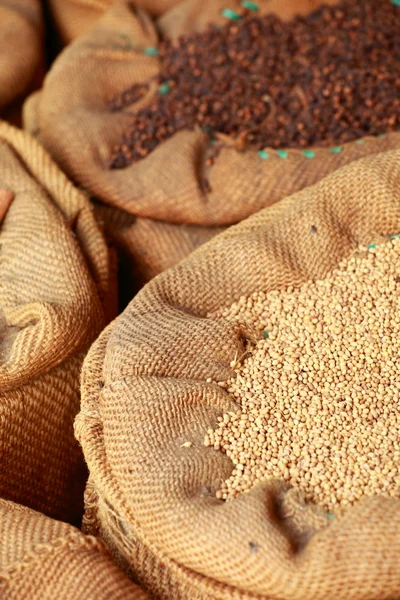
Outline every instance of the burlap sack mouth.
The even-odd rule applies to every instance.
[[[115,304],[112,295],[108,249],[98,227],[86,196],[72,185],[39,144],[27,134],[4,123],[0,123],[0,189],[14,197],[1,224],[0,241],[0,301],[1,323],[0,364],[0,450],[1,454],[0,495],[4,498],[19,502],[57,518],[78,523],[82,509],[82,497],[86,473],[80,449],[73,436],[73,420],[79,408],[79,382],[82,359],[90,344],[114,314]]]
[[[256,291],[275,290],[325,276],[357,246],[400,232],[400,152],[392,151],[352,163],[309,188],[266,209],[211,240],[183,262],[152,280],[134,299],[123,314],[104,331],[87,356],[82,379],[83,399],[75,430],[84,450],[91,477],[87,500],[87,528],[99,532],[126,567],[134,569],[156,598],[187,599],[269,598],[301,600],[394,599],[400,596],[400,505],[398,500],[375,497],[365,498],[338,518],[330,522],[317,506],[305,505],[296,490],[288,490],[281,481],[268,481],[236,499],[225,503],[214,496],[233,468],[226,455],[204,446],[204,434],[232,404],[230,397],[211,381],[225,380],[232,372],[229,365],[244,349],[243,333],[223,320],[208,319],[206,315]]]
[[[160,145],[145,158],[121,170],[109,169],[112,148],[120,142],[132,119],[130,112],[139,108],[158,91],[153,84],[147,98],[121,112],[111,112],[111,99],[133,85],[148,82],[159,73],[159,58],[146,54],[146,49],[157,46],[159,35],[174,39],[184,32],[188,34],[203,29],[209,23],[224,24],[222,9],[243,10],[239,1],[191,0],[179,4],[161,17],[156,23],[143,11],[126,2],[118,2],[105,13],[87,34],[74,41],[59,57],[47,76],[37,107],[38,111],[37,126],[41,140],[56,160],[71,177],[98,199],[135,215],[173,223],[197,224],[204,226],[220,226],[236,223],[257,211],[315,182],[341,166],[363,156],[398,147],[399,133],[388,134],[384,139],[366,138],[361,145],[353,142],[334,149],[317,148],[307,154],[300,150],[290,150],[286,152],[268,151],[261,156],[256,152],[240,153],[234,146],[224,145],[211,168],[205,165],[210,145],[209,136],[198,131],[182,131]],[[319,5],[316,1],[278,3],[261,0],[259,14],[274,11],[286,18],[296,12],[305,13]],[[212,191],[205,190],[203,183],[206,178]]]
[[[6,0],[0,2],[0,112],[4,111],[11,103],[27,92],[41,64],[43,57],[43,27],[40,0],[16,0],[12,2]]]
[[[148,595],[130,582],[112,561],[108,551],[100,541],[84,535],[73,527],[64,523],[52,520],[37,512],[5,500],[0,500],[0,525],[1,537],[0,560],[0,592],[2,600],[19,600],[25,598],[32,600],[75,600],[80,597],[89,600],[148,600]]]

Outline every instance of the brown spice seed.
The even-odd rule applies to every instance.
[[[169,93],[158,95],[151,105],[139,111],[133,118],[132,127],[113,151],[110,168],[122,168],[145,156],[177,131],[199,129],[237,137],[238,148],[305,148],[316,145],[333,146],[368,135],[382,134],[400,128],[400,9],[388,0],[366,0],[362,2],[344,2],[339,6],[323,6],[306,17],[296,17],[287,24],[272,14],[259,18],[250,12],[238,23],[228,23],[221,29],[210,27],[206,32],[183,37],[175,44],[168,41],[162,42],[159,49],[161,70],[158,83],[169,85]],[[145,86],[136,85],[113,100],[111,109],[120,110],[141,98],[146,92]]]

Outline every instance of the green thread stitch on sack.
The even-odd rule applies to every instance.
[[[241,2],[241,6],[255,12],[259,10],[259,6],[253,2],[252,2],[248,0],[244,0]]]
[[[155,47],[149,47],[143,50],[144,54],[148,56],[158,56],[158,49]]]
[[[394,6],[399,7],[400,7],[400,0],[391,0],[391,2]]]
[[[336,146],[338,147],[333,147],[329,149],[329,152],[334,153],[334,154],[342,152],[343,148],[342,146]]]
[[[392,239],[399,238],[400,236],[400,234],[395,234],[391,236]]]
[[[166,82],[159,87],[158,92],[163,95],[167,94],[170,90],[170,86],[169,83]]]
[[[381,134],[377,135],[377,138],[380,139],[385,139],[386,137],[386,135],[384,134]]]
[[[288,152],[287,152],[284,150],[279,150],[278,149],[277,154],[280,158],[284,159],[288,158]]]
[[[265,159],[269,158],[269,153],[263,150],[262,150],[258,152],[258,155],[263,159]]]
[[[267,339],[269,338],[269,333],[267,331],[263,331],[263,336],[266,340]]]
[[[365,140],[361,139],[360,139],[355,142],[357,145],[361,145],[365,143]]]
[[[314,158],[315,156],[315,152],[314,152],[310,150],[304,150],[303,152],[304,156],[306,156],[308,158]]]
[[[241,19],[241,15],[237,13],[233,10],[229,9],[223,9],[221,12],[222,16],[223,16],[231,20],[237,21]]]
[[[372,249],[376,248],[377,244],[375,243],[371,244],[369,244],[368,247],[368,249]]]
[[[333,513],[328,513],[330,512],[326,513],[326,516],[330,519],[334,519],[335,517]]]

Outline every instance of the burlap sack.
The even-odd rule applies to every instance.
[[[95,213],[106,234],[106,239],[118,250],[119,260],[119,286],[120,306],[125,307],[139,289],[148,281],[166,269],[175,265],[204,243],[225,229],[221,227],[204,227],[193,225],[167,223],[144,218],[137,218],[133,215],[112,207],[94,203]]]
[[[42,64],[43,54],[43,26],[40,0],[0,0],[0,113],[3,118],[7,116],[16,118],[16,108],[10,106],[31,90],[35,77],[38,78]]]
[[[54,22],[62,40],[67,43],[86,32],[97,19],[109,8],[115,3],[115,0],[48,0],[48,2]],[[146,10],[150,14],[154,16],[160,15],[182,0],[135,0],[135,5]]]
[[[398,500],[378,497],[365,498],[332,522],[315,506],[305,505],[296,489],[288,490],[284,481],[268,481],[226,504],[214,495],[234,468],[228,456],[203,445],[205,430],[216,425],[217,417],[235,407],[228,394],[210,380],[223,380],[232,374],[229,364],[244,351],[244,334],[226,321],[206,318],[207,313],[228,306],[242,295],[297,286],[310,279],[323,277],[357,246],[400,231],[400,150],[362,159],[340,169],[317,184],[275,204],[211,240],[184,261],[151,281],[135,298],[121,316],[104,331],[88,353],[83,370],[81,411],[74,426],[91,473],[86,496],[86,529],[102,537],[128,570],[132,568],[156,598],[179,600],[267,599],[272,600],[392,600],[400,598],[400,505]]]
[[[92,537],[86,536],[71,526],[48,518],[41,514],[11,502],[0,500],[0,597],[5,600],[149,600],[149,596],[132,583],[118,568],[112,561],[109,553],[101,542]]]
[[[87,349],[110,318],[115,315],[115,299],[112,294],[108,251],[86,196],[73,186],[37,142],[25,133],[0,122],[0,194],[11,194],[13,200],[1,225],[0,240],[0,497],[18,502],[60,519],[78,523],[82,511],[85,470],[82,454],[73,434],[73,419],[80,408],[79,380],[82,361]]]
[[[197,132],[180,132],[161,145],[144,159],[122,170],[110,170],[108,166],[112,149],[129,125],[131,118],[126,112],[111,112],[110,102],[113,97],[135,83],[145,82],[159,71],[158,58],[144,54],[143,49],[157,45],[160,31],[169,38],[203,29],[209,23],[225,23],[221,8],[242,9],[239,0],[185,0],[163,15],[157,22],[153,22],[146,12],[134,9],[130,2],[118,2],[96,23],[92,29],[69,46],[56,61],[46,78],[41,95],[25,106],[26,125],[37,134],[58,163],[80,185],[88,189],[94,197],[124,212],[120,219],[129,222],[131,215],[160,221],[155,236],[163,235],[162,223],[177,224],[174,228],[168,227],[169,240],[173,231],[176,238],[166,264],[171,265],[216,232],[212,229],[199,236],[198,231],[187,228],[182,232],[180,224],[202,227],[222,227],[236,223],[261,209],[319,180],[339,167],[363,156],[398,147],[400,143],[400,133],[390,134],[385,139],[367,138],[361,143],[348,143],[332,152],[327,148],[315,149],[313,156],[300,150],[289,150],[286,158],[270,149],[268,159],[263,159],[255,152],[241,153],[232,145],[223,148],[212,167],[204,166],[210,147],[207,135]],[[284,18],[290,18],[295,12],[306,13],[318,5],[318,0],[259,0],[260,13],[276,12]],[[145,277],[158,272],[165,260],[165,246],[153,244],[151,238],[146,242],[147,264],[151,263]],[[124,239],[131,235],[128,245],[133,249],[137,243],[134,228],[125,229]],[[212,192],[206,192],[202,183],[206,176]],[[174,248],[182,246],[179,256],[174,256]],[[131,255],[135,261],[139,250]],[[107,226],[112,231],[112,219]],[[120,237],[117,230],[112,237]],[[146,102],[154,96],[151,92]]]

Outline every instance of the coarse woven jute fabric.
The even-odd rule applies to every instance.
[[[0,0],[0,114],[16,100],[31,90],[30,87],[41,66],[43,58],[43,27],[41,5],[40,0]]]
[[[155,598],[177,600],[254,599],[285,600],[392,600],[400,598],[400,505],[397,499],[365,497],[343,515],[332,520],[318,506],[305,504],[299,491],[278,480],[267,481],[228,503],[217,499],[215,493],[234,468],[226,454],[204,446],[205,431],[216,424],[218,416],[237,407],[225,391],[212,381],[224,380],[233,374],[230,363],[243,353],[248,332],[221,319],[212,319],[205,316],[229,305],[243,295],[301,285],[307,280],[324,277],[360,244],[367,244],[400,232],[400,150],[396,150],[361,159],[339,169],[320,182],[265,209],[209,241],[176,266],[150,281],[115,321],[104,330],[87,355],[83,368],[81,410],[75,422],[75,432],[81,443],[91,475],[86,492],[85,531],[101,536],[127,571],[133,570]]]
[[[0,463],[0,497],[26,505],[53,517],[77,523],[82,513],[86,471],[81,450],[73,435],[73,422],[80,403],[79,378],[85,352],[107,322],[115,316],[116,301],[108,250],[87,197],[73,186],[36,140],[27,134],[0,121],[0,192],[14,197],[0,226]]]
[[[47,75],[41,93],[25,104],[25,124],[41,141],[67,174],[94,197],[106,204],[123,211],[120,219],[129,221],[129,215],[161,221],[156,230],[162,235],[162,223],[191,225],[207,229],[231,225],[299,190],[315,183],[338,168],[364,156],[399,147],[400,133],[392,133],[383,138],[366,137],[362,143],[352,142],[336,148],[317,148],[305,154],[302,150],[291,150],[281,154],[267,148],[263,157],[256,152],[243,153],[226,141],[211,167],[205,165],[211,146],[207,135],[198,131],[181,131],[160,145],[146,157],[126,168],[112,170],[108,168],[113,147],[119,142],[133,119],[128,113],[138,109],[154,98],[158,88],[152,83],[147,97],[121,112],[111,112],[111,99],[134,84],[146,82],[159,73],[159,57],[146,55],[144,49],[157,46],[161,34],[170,39],[204,29],[210,23],[222,25],[226,20],[220,12],[224,8],[242,12],[243,8],[239,0],[186,0],[176,5],[156,20],[132,2],[117,2],[95,23],[88,33],[79,37],[62,52]],[[181,237],[182,229],[169,227],[166,235],[175,234],[176,240],[171,246],[171,257],[166,259],[163,244],[154,243],[151,237],[147,242],[147,263],[151,262],[148,274],[160,272],[161,263],[175,264],[174,247],[183,246],[179,258],[199,245],[199,239],[209,239],[217,230],[210,229],[199,237],[198,232],[187,228],[183,236],[194,235],[188,246]],[[298,13],[305,14],[318,6],[319,0],[259,0],[259,14],[274,12],[287,19]],[[135,228],[130,228],[131,236],[128,247],[136,248]],[[207,192],[202,185],[206,178],[212,191]],[[134,250],[131,260],[135,260],[138,252]],[[113,238],[120,237],[117,229]],[[125,228],[125,240],[129,234]]]
[[[225,229],[221,227],[202,227],[197,225],[169,223],[138,217],[114,207],[99,203],[94,203],[95,213],[104,230],[106,237],[118,251],[119,259],[119,293],[122,302],[131,300],[137,290],[145,283],[166,269],[175,265],[204,243]]]
[[[95,215],[104,232],[111,252],[115,248],[118,258],[118,294],[120,298],[120,305],[125,306],[132,298],[140,287],[167,268],[175,265],[204,243],[225,229],[225,227],[204,227],[197,225],[181,223],[171,223],[138,217],[133,214],[112,206],[93,200]],[[40,135],[38,121],[38,106],[41,95],[39,90],[30,95],[24,106],[24,117],[25,129],[40,140]]]
[[[77,37],[85,33],[102,14],[115,3],[115,0],[48,0],[48,4],[56,27],[63,42],[68,43]],[[135,6],[144,9],[153,16],[159,16],[175,5],[183,0],[135,0]]]
[[[9,501],[0,500],[0,593],[2,600],[149,600],[149,596],[129,580],[126,576],[113,562],[109,552],[101,542],[93,537],[86,536],[72,526],[49,518],[37,512]]]

